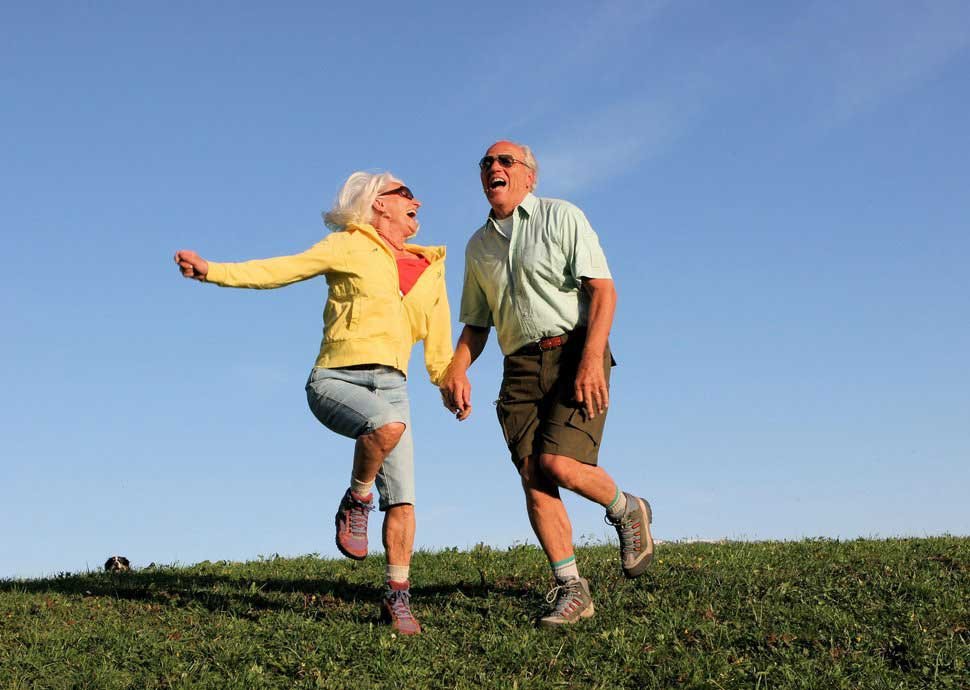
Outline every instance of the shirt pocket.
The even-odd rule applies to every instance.
[[[531,244],[523,247],[518,259],[518,266],[523,275],[528,277],[529,282],[539,282],[547,284],[557,289],[571,289],[575,282],[572,278],[572,270],[562,250],[557,245]]]

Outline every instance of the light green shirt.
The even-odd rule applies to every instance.
[[[581,278],[612,278],[596,234],[581,210],[564,200],[541,198],[528,194],[513,212],[511,233],[507,236],[490,213],[484,225],[475,232],[466,246],[464,283],[461,301],[460,321],[468,325],[483,327],[495,326],[502,351],[507,355],[540,338],[563,334],[587,323],[588,297],[581,287]]]

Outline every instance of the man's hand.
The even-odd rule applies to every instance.
[[[585,407],[588,416],[592,419],[597,415],[605,412],[609,403],[609,392],[604,373],[602,357],[597,359],[584,356],[579,365],[575,382],[574,394],[577,401]]]
[[[444,406],[455,415],[460,422],[466,419],[472,413],[471,398],[471,385],[465,370],[454,366],[454,361],[446,372],[441,382],[440,389]]]
[[[604,358],[608,345],[608,337],[611,326],[616,303],[616,292],[612,279],[595,279],[583,278],[583,288],[589,295],[590,299],[586,340],[577,373],[574,392],[575,398],[580,404],[584,405],[588,416],[592,418],[605,412],[609,403],[609,393],[604,370]]]
[[[190,250],[178,250],[173,258],[178,265],[183,276],[201,281],[204,281],[208,272],[208,263],[195,252]]]

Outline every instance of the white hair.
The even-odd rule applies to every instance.
[[[363,224],[368,224],[372,222],[373,216],[372,206],[380,192],[390,181],[399,179],[389,172],[373,173],[358,171],[350,175],[338,193],[333,205],[329,211],[322,213],[323,220],[328,227],[333,230],[342,230],[350,223]]]
[[[534,191],[538,183],[539,173],[539,165],[530,147],[526,145],[510,142],[513,143],[521,149],[523,154],[523,161],[527,166],[531,168],[534,174],[533,181],[530,191]]]
[[[522,152],[522,162],[533,171],[534,176],[532,185],[529,191],[534,191],[537,187],[539,175],[539,165],[530,147],[507,138],[506,140],[500,140],[518,147]]]

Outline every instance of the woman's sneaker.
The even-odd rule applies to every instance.
[[[636,578],[644,572],[652,560],[654,551],[654,544],[650,531],[650,524],[652,520],[652,511],[650,505],[646,500],[625,492],[627,502],[624,514],[618,519],[614,520],[607,515],[607,521],[616,528],[619,539],[623,572],[629,578]]]
[[[573,578],[559,583],[546,595],[547,603],[554,604],[551,613],[539,619],[540,626],[550,628],[575,623],[582,619],[594,616],[594,608],[587,580],[583,578]]]
[[[421,627],[410,608],[410,594],[408,581],[402,583],[389,581],[382,602],[382,621],[390,624],[395,631],[404,635],[412,635],[421,633]]]
[[[370,495],[366,500],[362,500],[353,494],[348,487],[341,501],[335,517],[336,535],[336,544],[339,551],[347,557],[357,560],[363,560],[368,554],[367,530],[368,526],[368,514],[373,509]]]

